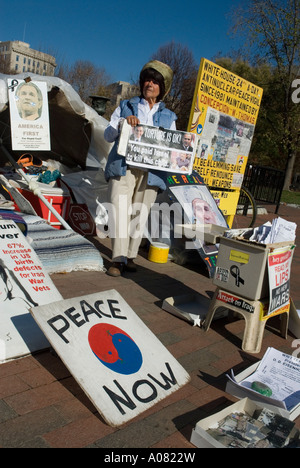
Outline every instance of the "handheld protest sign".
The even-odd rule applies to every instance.
[[[197,135],[192,133],[175,130],[171,130],[140,124],[133,128],[125,120],[122,125],[121,133],[118,145],[118,154],[123,155],[126,160],[126,164],[150,170],[157,170],[167,172],[188,174],[192,173],[197,144]]]
[[[190,380],[189,375],[134,312],[116,290],[110,290],[54,303],[49,306],[36,307],[31,310],[32,315],[69,370],[108,424],[112,426],[119,426],[135,417],[180,388]]]
[[[53,301],[63,299],[54,285],[34,251],[16,224],[10,220],[0,220],[0,363],[49,347],[49,343],[39,328],[29,312],[31,307],[47,304]]]

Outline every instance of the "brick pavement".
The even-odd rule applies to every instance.
[[[197,421],[237,400],[225,392],[226,372],[232,368],[237,372],[247,367],[261,358],[269,346],[291,354],[294,337],[290,333],[286,341],[268,325],[265,331],[262,349],[259,354],[248,354],[240,350],[244,327],[243,319],[230,322],[227,318],[214,321],[208,333],[164,311],[161,306],[166,297],[197,292],[210,298],[215,289],[201,262],[190,267],[177,265],[171,262],[161,265],[148,262],[143,251],[137,261],[140,271],[135,274],[126,274],[120,278],[112,278],[100,272],[75,272],[64,275],[53,275],[52,279],[65,299],[112,289],[116,289],[139,316],[190,374],[192,380],[182,388],[121,428],[112,428],[106,424],[59,358],[50,350],[0,365],[0,448],[81,448],[85,447],[104,448],[194,448],[190,441],[191,432]],[[300,254],[296,247],[291,276],[291,294],[297,307],[300,307],[299,277],[300,273]],[[280,206],[279,215],[300,225],[300,209]],[[95,240],[107,265],[110,257],[110,243],[106,240]],[[259,216],[256,224],[260,224],[275,217],[274,207],[268,207],[268,214]],[[300,417],[295,422],[300,429]]]

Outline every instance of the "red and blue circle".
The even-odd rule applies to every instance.
[[[93,326],[89,331],[88,338],[89,344],[92,351],[102,364],[111,370],[118,373],[126,375],[136,373],[141,367],[143,360],[141,352],[139,348],[131,337],[121,329],[110,324],[102,323]]]

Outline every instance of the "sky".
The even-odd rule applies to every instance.
[[[160,47],[173,41],[182,45],[190,50],[199,66],[202,57],[211,60],[219,53],[225,55],[238,48],[238,44],[231,36],[229,32],[232,22],[229,14],[238,4],[238,0],[217,0],[211,1],[197,0],[146,2],[148,1],[92,0],[81,1],[75,0],[49,0],[45,2],[38,0],[25,1],[9,0],[0,0],[1,9],[0,24],[0,41],[20,40],[29,43],[30,47],[54,55],[59,64],[73,65],[77,60],[86,60],[92,62],[96,67],[104,68],[112,82],[121,81],[131,82],[137,78],[142,67]]]

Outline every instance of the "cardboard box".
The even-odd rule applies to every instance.
[[[185,295],[170,297],[165,299],[161,308],[172,314],[189,322],[193,323],[193,325],[201,327],[206,317],[211,299],[202,295],[198,294],[188,294],[190,295]],[[221,311],[213,317],[216,319],[227,316],[227,309],[218,309]]]
[[[219,243],[220,237],[224,235],[224,232],[229,229],[218,225],[210,224],[205,224],[201,225],[197,224],[176,224],[174,228],[174,232],[190,239],[193,239],[196,235],[203,241],[209,244],[214,244]]]
[[[196,425],[192,432],[190,442],[199,448],[228,448],[208,433],[208,429],[216,428],[221,421],[232,413],[243,413],[253,418],[255,411],[264,409],[264,406],[255,403],[248,398],[245,398],[217,413],[199,421]],[[283,433],[280,433],[280,428],[278,428],[278,436],[284,438],[289,432],[290,439],[299,439],[299,433],[291,421],[285,420],[285,429]]]
[[[192,432],[190,442],[199,448],[224,448],[226,447],[211,436],[211,435],[207,433],[207,430],[217,425],[219,421],[220,421],[232,413],[236,412],[245,413],[253,415],[256,410],[262,408],[249,399],[245,398],[233,404],[221,411],[206,418],[199,421],[198,422]]]
[[[240,399],[249,398],[255,403],[269,409],[275,413],[280,415],[292,421],[293,421],[299,416],[300,412],[300,405],[297,405],[291,412],[280,406],[278,406],[280,402],[259,394],[258,392],[251,391],[251,395],[249,395],[249,390],[246,388],[239,385],[235,385],[231,380],[228,380],[225,391],[230,394]],[[257,362],[239,374],[235,376],[236,383],[240,383],[256,371],[257,367],[261,363]]]
[[[271,244],[265,245],[247,241],[221,237],[215,273],[213,283],[217,286],[229,292],[237,294],[239,296],[252,300],[258,300],[263,299],[269,296],[269,287],[267,262],[270,249],[282,247],[286,245],[291,245],[291,243]]]

